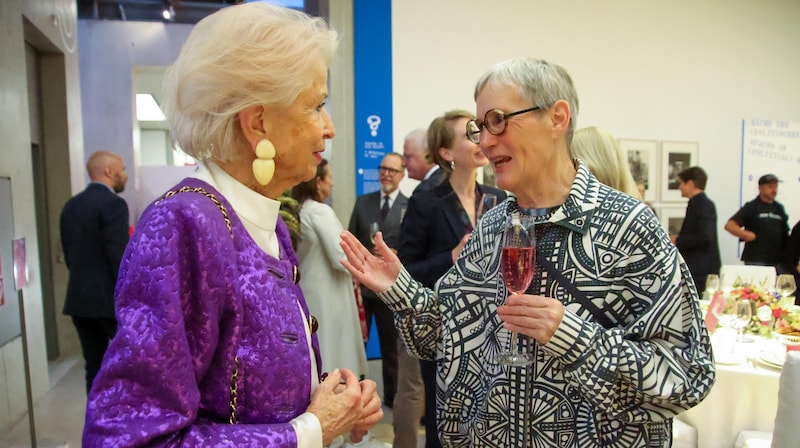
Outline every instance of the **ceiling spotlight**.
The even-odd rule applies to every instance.
[[[168,8],[163,9],[162,13],[162,17],[166,20],[173,20],[175,16],[175,12],[173,6],[171,5],[170,4]]]

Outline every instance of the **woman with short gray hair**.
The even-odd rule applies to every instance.
[[[348,259],[343,262],[355,278],[373,290],[395,313],[395,321],[410,352],[418,357],[437,360],[437,412],[439,436],[445,447],[566,447],[597,448],[670,447],[672,417],[700,402],[709,393],[715,374],[708,334],[702,319],[697,292],[685,263],[646,204],[598,182],[584,164],[571,158],[569,149],[577,111],[577,94],[565,69],[538,59],[526,58],[499,63],[481,78],[475,91],[478,119],[468,121],[466,133],[473,142],[478,143],[495,170],[497,186],[515,195],[483,216],[452,267],[429,289],[415,281],[378,234],[376,242],[378,258],[345,231],[342,244]],[[506,222],[526,215],[535,222],[536,248],[534,277],[526,293],[510,295],[501,272],[501,241]],[[499,363],[501,355],[510,349],[531,357],[531,365],[510,367]]]

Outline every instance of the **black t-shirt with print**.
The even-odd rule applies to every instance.
[[[756,234],[756,239],[746,243],[741,258],[745,262],[776,266],[781,260],[781,255],[788,238],[788,217],[782,205],[778,202],[768,203],[762,201],[759,196],[745,204],[731,219],[746,229]]]

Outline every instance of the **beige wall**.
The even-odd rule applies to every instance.
[[[41,284],[54,280],[41,278],[38,254],[40,243],[57,248],[58,240],[38,241],[34,197],[25,48],[26,41],[39,53],[39,69],[42,82],[41,141],[50,151],[51,159],[45,163],[54,186],[66,185],[61,194],[50,195],[46,209],[57,214],[47,220],[57,219],[59,197],[68,198],[70,173],[82,171],[82,144],[78,70],[76,47],[76,17],[75,2],[68,0],[5,0],[0,3],[0,91],[0,142],[0,176],[11,177],[15,238],[25,237],[29,274],[29,285],[23,290],[34,400],[40,398],[48,389],[48,373],[45,344]],[[0,431],[24,417],[26,402],[21,338],[17,338],[0,348]]]

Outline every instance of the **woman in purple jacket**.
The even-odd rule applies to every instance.
[[[337,46],[337,34],[322,21],[299,12],[262,3],[248,3],[225,8],[197,23],[165,80],[166,108],[174,139],[186,153],[199,160],[199,170],[146,208],[122,260],[115,297],[119,331],[111,344],[89,396],[83,446],[231,446],[320,447],[347,433],[355,442],[383,416],[373,381],[361,381],[348,369],[336,369],[326,376],[321,373],[316,327],[299,287],[297,262],[285,224],[278,217],[281,193],[296,184],[314,177],[326,140],[335,137],[335,128],[324,107],[327,96],[327,70]]]

